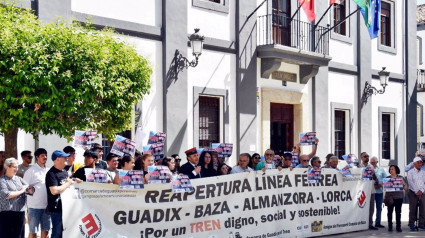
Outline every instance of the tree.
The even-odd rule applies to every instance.
[[[79,24],[60,21],[48,24],[41,23],[31,11],[9,5],[0,5],[0,131],[5,136],[6,157],[17,156],[17,133],[19,128],[31,134],[36,138],[39,133],[49,134],[56,133],[61,136],[71,140],[75,130],[94,129],[111,138],[118,132],[128,129],[131,123],[133,105],[143,98],[150,88],[150,76],[152,72],[149,62],[138,54],[133,47],[118,39],[112,29],[98,31],[89,26],[83,26]]]

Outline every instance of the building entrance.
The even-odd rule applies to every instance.
[[[294,139],[294,105],[290,104],[271,103],[270,106],[270,147],[274,150],[276,154],[282,155],[286,151],[292,151]]]

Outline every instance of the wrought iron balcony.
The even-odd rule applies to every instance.
[[[417,87],[418,91],[425,91],[425,70],[423,69],[417,69]]]
[[[315,28],[313,24],[293,19],[292,20],[287,16],[276,14],[270,14],[268,15],[260,16],[257,21],[258,35],[258,46],[271,45],[282,45],[298,49],[302,51],[310,52],[327,56],[329,53],[329,33],[324,33],[329,29],[326,27],[318,26]]]

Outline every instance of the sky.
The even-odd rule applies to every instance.
[[[417,0],[417,5],[425,4],[425,0]]]

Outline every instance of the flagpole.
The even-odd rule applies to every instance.
[[[329,6],[327,9],[315,25],[314,28],[318,28],[317,27],[324,17],[328,12],[329,11],[331,7],[335,5],[335,3],[330,5]],[[344,0],[342,0],[341,3],[346,1]]]
[[[332,27],[330,28],[320,35],[319,40],[318,39],[317,43],[315,47],[315,51],[316,50],[319,43],[323,36],[324,35],[335,28],[336,27],[342,24],[343,23],[354,14],[358,12],[360,9],[358,6],[357,10],[356,10],[348,15],[348,16],[341,21],[336,24]]]
[[[290,20],[291,23],[293,19],[296,15],[302,6],[305,2],[307,0],[304,0],[300,5],[292,16]]]

